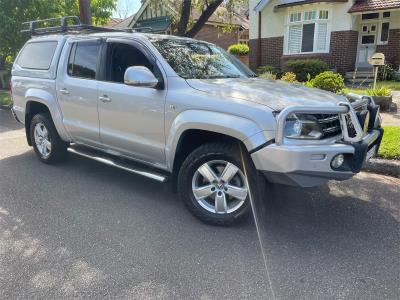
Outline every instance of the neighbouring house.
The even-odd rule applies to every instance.
[[[268,65],[280,67],[288,60],[302,58],[316,58],[326,61],[331,67],[342,73],[357,70],[369,70],[368,58],[377,51],[385,54],[387,63],[391,64],[397,69],[400,63],[400,0],[327,0],[323,1],[311,0],[250,0],[249,18],[250,22],[250,66],[254,69],[259,66]]]
[[[114,27],[122,21],[124,20],[120,18],[117,18],[111,17],[108,21],[106,25],[104,26],[106,27],[110,27],[108,28]]]
[[[230,45],[238,43],[248,43],[249,35],[248,20],[246,16],[239,15],[238,13],[230,14],[221,6],[209,19],[203,27],[195,37],[196,39],[203,40],[214,43],[226,50]],[[173,18],[179,18],[178,12],[175,10],[173,5],[169,5],[164,1],[156,3],[155,1],[145,0],[137,13],[117,24],[114,28],[126,28],[139,29],[148,32],[170,34],[173,32]],[[201,13],[196,12],[192,12],[192,16],[195,22]]]

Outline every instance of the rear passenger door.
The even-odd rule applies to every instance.
[[[96,80],[98,76],[98,69],[101,46],[101,39],[86,39],[84,40],[70,40],[64,50],[63,59],[60,63],[57,80],[57,93],[59,102],[63,116],[63,123],[75,142],[82,143],[93,146],[101,146],[99,135],[98,100],[98,83]]]

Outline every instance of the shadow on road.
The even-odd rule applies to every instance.
[[[0,160],[0,298],[30,297],[33,293],[37,298],[84,297],[170,298],[221,299],[262,299],[270,295],[254,225],[251,220],[230,228],[213,227],[202,224],[189,214],[168,186],[120,171],[88,160],[73,156],[65,163],[55,166],[48,166],[38,162],[31,150],[22,154]],[[335,299],[356,298],[393,299],[399,297],[399,248],[399,180],[364,173],[351,180],[341,183],[331,183],[325,187],[307,190],[280,186],[269,186],[268,194],[255,206],[261,221],[261,236],[274,291],[277,299]]]
[[[55,166],[48,166],[38,162],[31,150],[22,154],[0,160],[0,219],[0,299],[29,298],[34,294],[37,299],[75,297],[90,298],[165,299],[206,299],[223,298],[262,299],[265,295],[264,269],[253,224],[249,222],[230,228],[211,227],[201,223],[191,216],[167,186],[72,155],[68,162]]]
[[[272,285],[279,299],[363,299],[367,298],[384,299],[398,298],[400,291],[400,261],[399,257],[400,241],[400,216],[399,212],[400,206],[399,198],[400,190],[399,180],[366,173],[362,173],[352,180],[344,182],[333,182],[326,186],[307,190],[292,187],[274,186],[269,187],[268,199],[259,200],[256,204],[261,227],[262,244],[267,257],[267,263],[272,279]]]

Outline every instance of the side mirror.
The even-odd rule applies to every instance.
[[[124,75],[124,83],[127,85],[139,87],[143,87],[154,88],[158,85],[159,81],[158,80],[154,75],[147,67],[141,66],[133,66],[127,68]]]

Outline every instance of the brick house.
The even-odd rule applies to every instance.
[[[357,70],[369,70],[368,58],[377,51],[385,54],[387,63],[391,64],[397,69],[400,64],[400,0],[327,0],[323,1],[311,0],[250,0],[249,18],[250,22],[250,65],[253,69],[258,66],[269,65],[280,67],[289,59],[306,58],[317,58],[326,61],[331,67],[342,73]]]
[[[210,18],[195,37],[196,39],[203,40],[216,44],[226,50],[230,45],[238,43],[248,43],[249,35],[248,21],[247,17],[235,13],[231,15],[221,6]],[[173,5],[168,5],[166,1],[158,2],[149,0],[145,0],[137,13],[118,24],[113,27],[116,28],[145,28],[147,32],[170,34],[173,30],[173,18],[179,18],[178,14],[175,10]],[[197,12],[192,12],[192,16],[195,22],[200,14]]]

